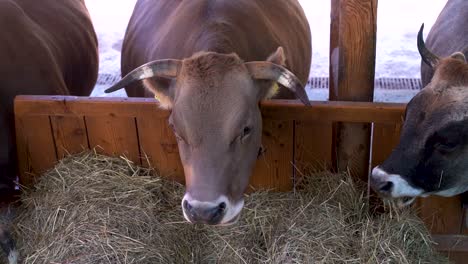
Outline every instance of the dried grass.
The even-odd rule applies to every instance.
[[[183,186],[154,176],[152,171],[131,165],[126,159],[112,158],[89,152],[63,159],[53,170],[43,175],[33,190],[25,191],[16,221],[15,231],[25,263],[347,263],[449,263],[434,251],[427,230],[414,214],[408,211],[395,212],[391,214],[370,215],[364,193],[345,175],[324,172],[312,175],[302,182],[300,190],[293,193],[256,192],[246,197],[246,204],[240,222],[230,227],[211,227],[187,224],[183,219],[180,207],[180,200],[183,194]]]

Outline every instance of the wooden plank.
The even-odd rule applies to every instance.
[[[404,114],[406,104],[396,103],[345,102],[344,101],[326,102],[321,101],[317,102],[312,102],[312,107],[307,107],[294,100],[268,100],[261,103],[262,114],[264,118],[268,118],[282,120],[312,121],[317,120],[324,122],[332,121],[394,123],[399,122]],[[65,96],[18,96],[15,100],[15,112],[19,115],[44,115],[48,116],[59,115],[63,116],[72,115],[77,116],[81,115],[86,116],[99,116],[112,114],[121,117],[135,117],[151,113],[159,118],[167,118],[170,112],[157,108],[158,103],[154,99],[142,98],[96,98]]]
[[[462,211],[463,217],[462,221],[461,234],[468,235],[468,192],[465,192],[459,195],[461,204],[462,204]]]
[[[140,154],[138,142],[138,138],[135,118],[129,117],[122,117],[111,114],[106,116],[86,116],[85,120],[88,136],[90,148],[95,148],[100,153],[101,153],[113,156],[123,156],[137,164],[140,164]]]
[[[431,234],[459,234],[461,230],[463,214],[460,198],[459,196],[451,197],[443,197],[432,196],[425,198],[421,198],[417,200],[416,206],[419,215],[429,229]]]
[[[167,118],[159,118],[158,115],[148,115],[137,117],[137,122],[139,137],[139,143],[141,148],[142,158],[142,165],[149,166],[156,168],[159,173],[170,178],[182,183],[184,182],[184,174],[183,167],[180,160],[177,143],[174,134],[168,126]]]
[[[446,252],[440,252],[444,255],[448,257],[452,264],[466,264],[467,262],[468,256],[468,252],[448,252],[444,251]]]
[[[373,131],[372,154],[372,159],[371,166],[372,168],[380,164],[385,161],[399,142],[402,125],[402,123],[388,124],[374,123]]]
[[[373,96],[375,65],[376,43],[377,13],[377,0],[349,0],[345,1],[337,0],[331,0],[331,16],[330,61],[330,100],[361,101],[369,102],[373,100]]]
[[[376,34],[377,0],[350,0],[344,1],[332,0],[331,14],[332,20],[331,24],[330,51],[330,101],[365,101],[369,102],[373,100],[376,44]],[[340,123],[335,126],[333,148],[335,166],[338,171],[344,171],[348,170],[357,177],[367,181],[369,162],[370,135],[371,131],[369,124],[346,123]]]
[[[292,189],[293,185],[293,128],[294,126],[293,121],[283,121],[279,120],[263,119],[263,133],[262,144],[266,152],[258,159],[250,182],[251,188],[255,189],[262,188],[270,188],[279,191],[288,191]]]
[[[60,159],[70,154],[78,153],[84,150],[89,148],[86,128],[83,116],[50,116],[51,120],[53,132],[54,137],[56,145],[56,149],[59,160]]]
[[[35,177],[41,173],[54,166],[57,160],[56,148],[52,132],[50,120],[48,116],[16,116],[15,119],[18,166],[21,185],[30,186],[35,181]]]
[[[459,252],[463,252],[468,253],[468,236],[466,235],[432,235],[432,239],[436,244],[436,248],[438,251]]]
[[[299,177],[304,173],[329,169],[332,163],[332,122],[319,122],[297,121],[295,124],[295,162],[297,171],[295,175]]]

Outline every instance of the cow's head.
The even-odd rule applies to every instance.
[[[243,194],[249,181],[261,145],[262,131],[262,122],[259,101],[272,96],[277,88],[276,82],[293,91],[304,104],[308,106],[309,102],[303,86],[293,74],[281,65],[285,60],[283,49],[279,48],[266,61],[244,62],[235,54],[222,54],[211,52],[201,52],[183,60],[161,60],[150,62],[134,70],[106,92],[111,92],[138,80],[144,80],[145,86],[156,95],[160,102],[161,107],[172,110],[168,121],[176,136],[181,160],[184,168],[186,183],[186,192],[182,202],[183,213],[186,219],[191,222],[217,225],[234,223],[240,214],[243,204]]]
[[[422,35],[423,25],[418,33],[418,49],[424,62],[434,69],[434,75],[430,83],[415,96],[407,105],[404,123],[399,144],[383,164],[373,169],[371,179],[371,187],[382,196],[393,198],[403,198],[403,205],[411,203],[415,197],[428,195],[453,196],[468,190],[468,65],[462,52],[457,52],[446,58],[440,58],[429,51],[425,46]]]

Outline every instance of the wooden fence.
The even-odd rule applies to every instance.
[[[68,154],[94,148],[105,154],[117,156],[123,155],[137,164],[153,166],[164,175],[183,182],[183,172],[175,139],[167,124],[168,112],[157,107],[157,103],[154,99],[134,98],[100,98],[48,96],[18,96],[15,101],[15,115],[20,181],[28,187],[42,172],[53,167],[57,160]],[[312,107],[306,107],[295,101],[286,101],[276,100],[262,102],[261,107],[263,118],[263,145],[266,149],[265,154],[258,160],[251,181],[252,188],[273,188],[280,191],[291,190],[297,178],[311,167],[325,168],[331,165],[333,144],[332,134],[333,122],[362,123],[373,126],[370,166],[374,166],[381,163],[398,143],[405,104],[344,102],[312,102]],[[468,234],[464,224],[464,211],[459,197],[452,198],[428,198],[417,201],[421,216],[432,232],[440,250],[449,252],[454,260],[467,256],[468,240],[463,234]]]

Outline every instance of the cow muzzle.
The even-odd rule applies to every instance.
[[[411,186],[408,181],[404,179],[401,175],[395,174],[390,174],[385,171],[377,166],[372,170],[372,174],[370,180],[370,184],[372,189],[376,192],[383,198],[398,199],[397,204],[402,207],[410,204],[414,201],[416,197],[420,196],[425,192],[421,189],[416,187]]]
[[[187,193],[184,197],[182,201],[182,209],[184,217],[188,222],[196,224],[219,225],[227,225],[234,224],[238,220],[241,211],[243,207],[244,202],[245,201],[241,200],[236,203],[231,202],[227,197],[221,196],[217,199],[213,201],[201,201],[194,199]]]

